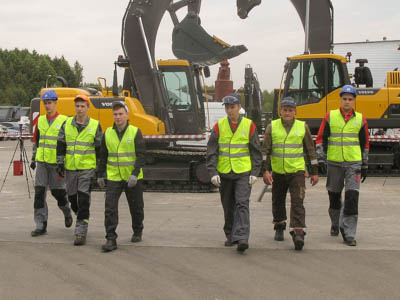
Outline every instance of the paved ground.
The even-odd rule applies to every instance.
[[[64,228],[62,214],[56,206],[55,200],[49,195],[49,218],[48,235],[32,238],[29,233],[34,228],[33,217],[33,193],[28,197],[25,177],[14,177],[11,170],[0,197],[0,299],[70,299],[77,296],[83,299],[325,299],[398,299],[400,292],[399,278],[400,274],[400,217],[400,178],[368,178],[362,186],[359,212],[358,247],[346,247],[339,238],[329,237],[328,203],[324,177],[317,187],[308,187],[306,201],[308,231],[304,252],[295,252],[287,233],[285,242],[277,242],[273,240],[271,208],[271,194],[267,192],[262,202],[255,201],[264,185],[260,181],[254,187],[251,200],[251,231],[250,248],[245,255],[238,255],[234,248],[223,248],[222,213],[218,194],[181,194],[145,193],[145,222],[144,241],[136,246],[129,242],[131,235],[129,214],[125,197],[121,198],[120,206],[119,247],[117,251],[105,254],[99,250],[104,240],[104,195],[99,192],[93,192],[88,244],[82,247],[73,247],[73,230]],[[0,185],[3,182],[16,142],[0,142]],[[30,145],[27,141],[28,158],[30,156]]]

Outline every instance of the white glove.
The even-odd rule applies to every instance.
[[[128,180],[127,184],[128,188],[132,188],[136,186],[138,179],[135,175],[131,175]]]
[[[257,177],[255,176],[250,175],[249,178],[249,184],[252,185],[255,183],[256,183],[257,179]]]
[[[214,175],[211,179],[212,184],[216,186],[216,187],[220,187],[221,183],[220,176],[218,175]]]
[[[105,182],[105,178],[99,177],[98,179],[97,177],[97,182],[100,188],[103,189],[104,189],[106,185]]]

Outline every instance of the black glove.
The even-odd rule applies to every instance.
[[[325,162],[321,161],[318,162],[319,166],[319,173],[322,174],[327,174],[327,166]]]
[[[367,177],[367,173],[368,169],[366,168],[362,168],[361,171],[361,183],[363,183]]]
[[[58,164],[57,167],[56,171],[59,176],[63,178],[64,178],[65,169],[64,164]]]
[[[32,161],[30,165],[30,168],[33,170],[35,170],[36,166],[36,162],[34,161]]]

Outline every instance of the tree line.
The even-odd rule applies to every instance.
[[[72,67],[64,57],[64,56],[52,58],[48,55],[39,54],[34,50],[31,52],[26,49],[21,50],[17,49],[12,50],[0,49],[0,105],[14,105],[29,106],[32,98],[38,97],[40,91],[45,85],[48,79],[48,86],[56,86],[57,82],[54,76],[61,76],[66,79],[70,87],[77,87],[82,84],[83,76],[83,68],[77,60]],[[54,77],[49,77],[50,74]]]

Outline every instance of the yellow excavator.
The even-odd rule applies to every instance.
[[[389,71],[387,75],[385,87],[373,87],[373,80],[369,68],[365,65],[368,61],[361,58],[355,61],[360,65],[354,69],[353,83],[346,64],[350,57],[344,57],[333,53],[333,7],[330,0],[291,0],[296,9],[303,23],[306,35],[305,52],[300,55],[289,57],[284,67],[284,73],[282,78],[283,86],[276,90],[273,108],[273,118],[279,117],[279,101],[287,96],[295,97],[297,104],[297,112],[296,117],[307,122],[312,132],[316,134],[323,118],[327,112],[340,107],[340,99],[339,92],[342,86],[352,83],[356,88],[358,94],[355,109],[366,117],[371,134],[373,134],[379,129],[382,135],[386,130],[400,127],[400,71]],[[373,175],[400,175],[400,149],[398,140],[387,139],[383,138],[378,141],[372,140],[369,158],[369,172]]]
[[[144,174],[144,186],[146,191],[203,192],[214,190],[205,166],[206,147],[187,147],[178,142],[189,139],[205,138],[205,126],[204,97],[201,79],[202,74],[209,75],[208,66],[239,55],[248,49],[243,45],[231,46],[215,36],[211,36],[201,27],[199,15],[201,0],[183,0],[175,2],[171,0],[145,0],[141,1],[131,0],[126,9],[122,24],[122,47],[125,55],[118,57],[115,63],[114,79],[112,91],[107,91],[105,79],[99,78],[99,89],[69,88],[64,80],[60,79],[63,87],[53,88],[59,96],[57,108],[59,113],[69,116],[75,115],[73,100],[79,94],[86,94],[91,100],[89,116],[99,120],[104,130],[113,124],[111,108],[114,101],[125,101],[130,111],[129,119],[130,123],[140,128],[143,134],[147,136],[146,143],[146,166],[143,170]],[[155,61],[155,45],[158,28],[166,11],[170,15],[174,25],[172,40],[173,53],[179,59]],[[38,97],[31,101],[31,118],[33,131],[36,125],[38,117],[46,112]],[[241,18],[245,18],[249,11],[261,0],[238,0],[238,13]],[[117,67],[125,68],[122,94],[118,94]],[[179,22],[176,12],[185,6],[189,10],[186,16]],[[40,95],[46,90],[42,89]]]

